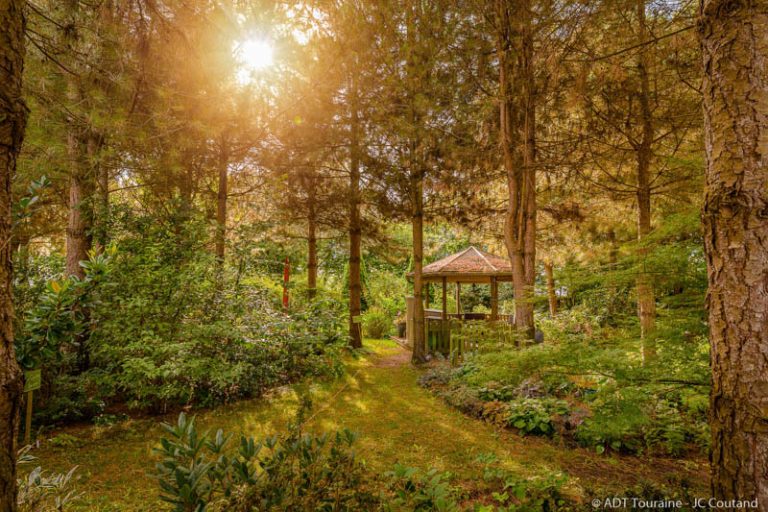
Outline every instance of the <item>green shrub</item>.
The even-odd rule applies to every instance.
[[[545,326],[550,335],[546,344],[518,348],[491,341],[494,348],[466,356],[461,367],[452,371],[432,370],[421,379],[424,386],[433,388],[450,404],[469,414],[478,415],[497,424],[519,429],[523,434],[560,435],[566,441],[590,447],[601,453],[607,450],[635,453],[650,451],[677,456],[696,446],[705,453],[707,448],[708,371],[707,366],[708,343],[702,332],[701,313],[682,308],[670,317],[660,314],[657,324],[658,355],[653,361],[641,362],[640,340],[634,328],[594,327],[591,334],[566,332],[573,318],[565,313]]]
[[[163,501],[171,504],[177,512],[198,511],[269,511],[302,512],[310,510],[337,511],[378,510],[453,511],[458,509],[444,474],[431,471],[422,476],[415,469],[398,466],[386,476],[387,482],[383,483],[358,459],[353,448],[356,436],[347,430],[332,434],[314,435],[302,432],[301,423],[303,408],[298,422],[290,428],[287,434],[265,438],[259,441],[241,436],[236,448],[229,447],[232,436],[219,431],[213,436],[198,433],[194,421],[181,414],[176,425],[164,425],[166,435],[156,450],[161,458],[156,473]]]
[[[446,473],[441,473],[433,469],[422,475],[417,469],[399,464],[396,464],[393,470],[384,475],[390,479],[388,489],[395,495],[387,502],[385,510],[398,509],[396,510],[455,512],[460,509],[455,499],[455,493],[451,488],[448,481],[450,475]]]
[[[691,418],[678,408],[678,405],[668,400],[657,400],[652,394],[642,390],[622,389],[604,397],[599,396],[592,401],[592,416],[586,419],[576,430],[576,438],[583,446],[591,446],[601,453],[607,449],[631,453],[639,453],[645,451],[653,451],[675,456],[681,455],[689,444],[693,443],[702,446],[699,436],[706,435],[706,428],[702,431],[700,425],[706,426],[705,422]]]
[[[386,337],[391,331],[393,324],[392,318],[385,311],[375,307],[373,307],[366,311],[362,318],[362,322],[365,335],[371,338],[378,339]]]
[[[17,499],[18,512],[64,511],[69,509],[69,505],[75,502],[80,494],[76,491],[74,475],[77,467],[73,467],[67,473],[48,473],[38,466],[17,481],[18,492]],[[17,460],[17,466],[29,464],[36,459],[28,453],[32,446],[28,446],[20,450]]]
[[[526,398],[511,401],[507,404],[506,413],[506,422],[509,427],[513,427],[525,434],[543,435],[550,436],[554,433],[553,416],[565,416],[568,412],[568,406],[564,401],[552,399],[544,399]]]
[[[286,315],[272,290],[226,278],[228,269],[218,275],[214,257],[204,249],[207,225],[187,221],[180,233],[141,217],[128,216],[120,221],[127,231],[119,237],[119,244],[83,263],[87,276],[82,280],[61,278],[50,280],[35,299],[26,300],[29,305],[17,327],[17,352],[24,368],[43,368],[44,386],[37,395],[36,422],[45,423],[88,419],[102,413],[110,404],[119,403],[152,412],[161,412],[178,405],[212,406],[240,398],[257,396],[267,389],[312,375],[339,374],[342,370],[340,355],[344,345],[341,305],[320,295],[314,301],[305,301]],[[75,340],[86,339],[82,346],[75,346]],[[82,314],[87,307],[89,318]]]
[[[510,472],[506,469],[500,466],[497,456],[493,454],[480,454],[476,460],[484,466],[483,477],[484,481],[497,491],[491,494],[494,504],[477,508],[476,512],[528,512],[582,510],[578,505],[568,502],[561,491],[569,479],[563,473],[550,473],[541,477],[523,478]]]
[[[176,426],[164,425],[168,437],[163,438],[158,451],[163,460],[157,465],[162,500],[172,504],[178,512],[193,510],[264,510],[300,511],[311,510],[364,510],[377,503],[376,497],[364,487],[366,483],[364,466],[357,460],[350,449],[356,437],[349,431],[338,432],[330,436],[315,436],[301,433],[298,428],[292,429],[287,436],[270,437],[258,442],[251,438],[241,437],[236,453],[227,452],[227,446],[231,437],[220,430],[212,438],[205,434],[198,434],[193,420],[188,420],[182,413]]]

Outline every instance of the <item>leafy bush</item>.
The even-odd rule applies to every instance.
[[[47,473],[39,465],[30,471],[26,476],[17,480],[18,491],[17,498],[18,512],[30,512],[63,511],[67,509],[69,505],[76,501],[79,495],[75,488],[74,474],[77,468],[76,466],[72,468],[66,473]],[[28,464],[36,459],[29,454],[30,445],[20,450],[16,465]]]
[[[292,429],[287,436],[267,438],[259,442],[251,438],[241,437],[237,452],[230,455],[225,450],[231,437],[219,430],[213,438],[198,434],[193,421],[181,414],[177,426],[164,425],[168,437],[161,440],[159,451],[163,461],[157,465],[162,500],[172,504],[177,511],[202,510],[209,506],[213,510],[281,510],[288,511],[321,510],[355,510],[366,509],[377,502],[376,497],[364,488],[366,475],[362,464],[356,460],[350,448],[356,437],[349,431],[338,432],[331,436],[315,436],[301,433],[299,429]]]
[[[494,504],[477,508],[477,512],[532,512],[578,510],[579,506],[568,502],[561,491],[567,481],[567,476],[560,473],[553,473],[537,478],[523,478],[510,472],[499,465],[498,458],[493,454],[480,454],[476,461],[484,465],[483,478],[493,488],[501,489],[492,493]]]
[[[508,426],[513,427],[526,434],[548,435],[552,435],[554,431],[553,420],[553,415],[565,416],[568,412],[568,406],[564,401],[551,399],[542,399],[526,398],[512,401],[507,404],[506,415],[506,422]]]
[[[364,313],[362,320],[363,328],[366,336],[376,339],[381,339],[390,334],[393,323],[392,319],[384,310],[374,307],[372,307]]]
[[[398,466],[388,475],[389,482],[385,487],[391,495],[374,492],[381,484],[357,457],[352,447],[357,437],[347,429],[330,435],[312,435],[301,431],[302,412],[297,423],[284,435],[268,437],[259,441],[241,436],[235,452],[227,448],[232,436],[219,430],[214,436],[198,433],[194,421],[181,414],[175,426],[163,425],[166,433],[157,451],[163,459],[157,465],[157,477],[161,491],[161,499],[171,504],[177,512],[212,510],[229,511],[268,511],[303,512],[309,510],[341,511],[374,510],[454,511],[458,509],[444,475],[431,470],[423,477],[415,469]]]
[[[109,395],[99,390],[91,374],[72,375],[64,372],[57,371],[57,367],[48,367],[54,376],[46,379],[47,387],[46,392],[41,403],[36,406],[35,418],[37,422],[47,425],[67,421],[76,421],[87,420],[102,413],[106,406],[105,397]],[[63,365],[58,368],[65,368],[69,365]],[[63,359],[71,359],[70,356]]]
[[[459,507],[455,500],[455,495],[450,486],[448,480],[449,474],[441,473],[434,469],[429,470],[426,474],[421,474],[417,469],[398,464],[396,464],[393,470],[384,475],[390,478],[389,490],[394,493],[394,498],[390,499],[386,506],[388,510],[393,508],[411,511],[428,511],[451,512],[459,511]]]
[[[583,446],[593,446],[600,453],[608,449],[632,453],[639,453],[643,451],[655,451],[677,456],[681,455],[689,443],[704,445],[699,438],[702,434],[697,422],[688,417],[673,403],[666,400],[657,400],[646,392],[634,390],[620,390],[606,398],[598,397],[591,404],[592,416],[586,419],[576,430],[576,438]]]
[[[288,314],[283,312],[278,296],[271,290],[227,272],[241,272],[239,268],[224,268],[220,274],[213,255],[205,249],[207,224],[188,221],[179,232],[141,216],[125,215],[116,223],[124,229],[118,244],[84,262],[85,279],[55,277],[42,286],[34,279],[26,281],[40,293],[36,299],[27,293],[27,310],[20,313],[24,321],[17,324],[17,352],[24,368],[43,368],[43,387],[38,394],[37,422],[47,423],[87,419],[108,411],[115,402],[158,413],[180,405],[211,406],[243,397],[257,396],[267,389],[311,375],[338,375],[342,370],[340,355],[344,345],[341,305],[320,295],[313,301],[303,301]]]
[[[641,361],[640,343],[634,327],[596,327],[591,334],[567,331],[573,317],[565,314],[545,325],[550,343],[519,348],[495,342],[491,333],[490,349],[466,356],[461,368],[450,370],[437,368],[429,371],[422,379],[422,384],[433,389],[450,404],[467,413],[507,427],[519,429],[523,434],[560,435],[564,441],[591,447],[601,453],[607,450],[635,453],[647,451],[679,456],[692,448],[707,450],[708,345],[699,312],[680,305],[674,316],[659,315],[656,332],[658,355],[653,361]]]

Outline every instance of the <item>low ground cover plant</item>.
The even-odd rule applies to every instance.
[[[707,446],[707,397],[708,393],[707,362],[708,346],[705,337],[687,330],[690,325],[676,326],[661,322],[658,331],[659,352],[656,361],[642,363],[632,328],[603,327],[589,336],[567,331],[573,320],[565,314],[562,319],[548,325],[548,343],[531,346],[506,346],[467,355],[458,368],[438,363],[420,378],[421,384],[435,391],[448,402],[465,412],[527,435],[556,437],[574,445],[590,447],[599,452],[648,453],[677,456],[690,452],[705,453]]]

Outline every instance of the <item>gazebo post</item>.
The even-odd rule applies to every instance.
[[[425,282],[425,292],[424,307],[425,309],[429,309],[430,301],[430,282]]]
[[[447,277],[443,276],[442,279],[442,318],[444,322],[447,320]]]
[[[446,341],[445,340],[446,344],[450,347],[450,328],[447,319],[448,319],[447,312],[447,277],[443,276],[442,279],[442,327],[443,337]]]
[[[456,289],[455,293],[456,303],[456,312],[459,316],[460,319],[461,311],[461,283],[458,281],[456,281]]]
[[[498,284],[497,279],[494,275],[491,279],[491,320],[494,321],[498,320]]]

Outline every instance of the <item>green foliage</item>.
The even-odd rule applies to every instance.
[[[447,481],[448,476],[432,470],[422,475],[415,469],[398,465],[387,475],[386,494],[375,492],[380,483],[357,457],[353,448],[357,436],[346,429],[332,434],[315,435],[302,432],[302,414],[286,434],[268,437],[258,441],[241,435],[236,447],[230,448],[231,435],[219,430],[214,436],[197,431],[194,419],[189,420],[182,412],[176,425],[164,425],[166,435],[156,450],[162,459],[157,465],[157,477],[161,492],[161,499],[171,504],[177,512],[214,510],[229,511],[248,511],[252,510],[298,512],[309,510],[343,511],[372,510],[392,511],[397,510],[448,512],[459,510]]]
[[[441,512],[455,512],[461,509],[456,502],[455,492],[450,488],[449,481],[450,475],[446,473],[441,473],[434,469],[422,474],[418,469],[397,464],[392,470],[385,475],[390,479],[389,490],[395,495],[387,505],[386,510],[430,511]]]
[[[286,316],[275,293],[226,272],[240,270],[227,268],[218,275],[213,255],[200,249],[206,237],[205,226],[189,220],[181,232],[153,222],[151,218],[125,214],[114,225],[124,230],[119,243],[81,263],[85,271],[85,279],[54,277],[41,287],[34,278],[28,286],[40,292],[23,313],[23,322],[17,325],[17,355],[26,368],[43,367],[44,382],[36,412],[37,421],[44,423],[88,419],[104,412],[111,404],[120,403],[156,413],[178,405],[210,406],[244,397],[258,396],[267,389],[313,375],[338,375],[342,370],[340,355],[344,342],[341,310],[337,302],[320,295],[314,301],[303,301]]]
[[[558,415],[562,416],[568,414],[568,407],[566,402],[560,400],[546,399],[525,398],[511,401],[507,404],[506,417],[505,419],[508,426],[513,427],[526,434],[544,435],[548,436],[554,434],[553,416]]]
[[[618,328],[593,324],[591,333],[572,328],[574,316],[567,312],[553,321],[542,322],[549,341],[545,344],[519,348],[494,341],[493,334],[485,343],[490,349],[466,356],[462,366],[455,370],[432,369],[422,380],[422,384],[435,390],[449,403],[470,414],[519,430],[524,434],[559,435],[567,442],[590,447],[601,453],[610,450],[631,453],[652,452],[681,456],[691,449],[707,450],[708,346],[700,313],[696,308],[680,305],[667,309],[660,306],[655,337],[659,353],[654,360],[643,363],[640,358],[640,346],[635,326]]]
[[[63,359],[61,366],[49,366],[47,372],[53,373],[53,377],[43,377],[46,385],[35,399],[42,398],[36,406],[35,420],[42,425],[50,425],[68,421],[76,421],[87,420],[103,413],[107,405],[105,400],[109,397],[108,392],[99,390],[94,373],[88,373],[76,375],[70,374],[62,369],[75,366],[68,362],[74,358],[70,355],[66,355]]]
[[[89,261],[81,263],[86,272],[86,278],[82,281],[74,277],[48,280],[43,288],[37,286],[39,295],[34,303],[30,304],[23,317],[23,324],[18,326],[15,339],[17,359],[23,368],[32,369],[55,362],[61,357],[61,347],[67,345],[79,352],[85,349],[74,342],[87,328],[87,319],[82,311],[94,305],[94,293],[104,282],[109,272],[111,259],[115,253],[115,247],[110,247],[104,254],[91,253]]]
[[[71,448],[76,447],[81,445],[82,441],[78,438],[72,435],[64,433],[61,433],[51,438],[47,441],[49,445],[58,448]]]
[[[576,431],[576,438],[582,445],[594,447],[600,453],[609,450],[636,453],[647,451],[658,451],[679,457],[691,443],[701,446],[706,446],[701,427],[705,422],[682,413],[681,408],[670,399],[658,399],[646,389],[620,389],[611,394],[607,392],[597,395],[590,404],[593,415],[583,422]]]
[[[492,454],[480,454],[476,460],[484,465],[483,478],[485,482],[499,491],[492,492],[493,505],[482,506],[475,510],[485,512],[533,512],[574,510],[579,508],[566,500],[562,492],[562,487],[567,483],[568,477],[560,473],[550,473],[540,478],[522,478],[501,467],[498,458]]]
[[[17,498],[18,512],[60,512],[69,509],[69,505],[75,503],[79,496],[75,486],[74,474],[78,467],[72,467],[67,473],[49,473],[43,470],[41,466],[36,466],[23,477],[17,480],[18,493]],[[17,467],[32,463],[36,459],[28,453],[32,446],[28,446],[20,450],[17,460]]]
[[[363,315],[362,322],[365,335],[374,339],[381,339],[387,336],[390,332],[393,324],[392,319],[385,311],[377,307],[371,307]]]

